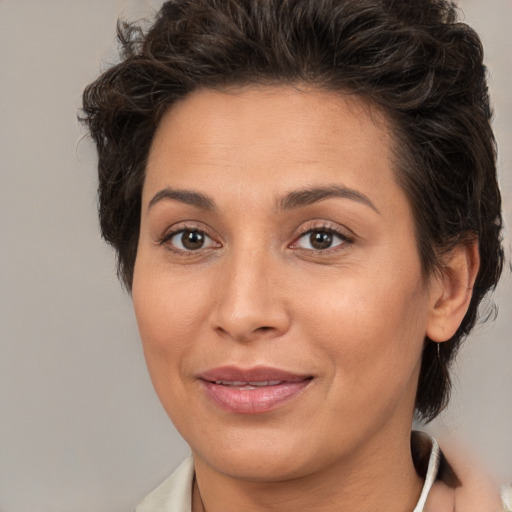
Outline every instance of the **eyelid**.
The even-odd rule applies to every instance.
[[[300,227],[298,235],[294,239],[294,240],[289,246],[290,248],[319,254],[323,254],[340,250],[341,246],[345,246],[347,244],[352,244],[355,240],[355,236],[352,232],[348,233],[350,230],[338,226],[326,221],[319,221],[315,223],[309,223]],[[340,239],[343,242],[325,249],[308,249],[297,246],[298,241],[305,236],[313,232],[323,232],[321,231],[332,234]]]
[[[183,221],[169,227],[169,228],[165,230],[163,235],[159,236],[156,240],[156,243],[160,246],[166,245],[168,249],[181,254],[196,254],[209,249],[222,247],[221,241],[219,243],[218,237],[212,234],[212,230],[200,223],[191,221]],[[211,246],[202,248],[195,250],[184,250],[169,243],[173,237],[186,231],[196,231],[202,234],[213,242]]]

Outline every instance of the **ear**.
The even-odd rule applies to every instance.
[[[431,307],[427,325],[427,335],[433,342],[443,342],[448,340],[454,335],[461,323],[467,311],[471,300],[474,284],[478,271],[480,263],[478,244],[477,239],[459,244],[443,257],[443,269],[432,278],[430,292]]]

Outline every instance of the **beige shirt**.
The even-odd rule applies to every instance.
[[[191,512],[192,508],[192,487],[194,479],[194,466],[192,457],[188,457],[180,465],[167,479],[145,498],[141,504],[136,508],[136,512]]]

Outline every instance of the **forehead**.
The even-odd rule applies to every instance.
[[[295,178],[298,185],[306,186],[322,180],[349,180],[361,187],[374,187],[385,181],[394,180],[392,157],[392,139],[386,118],[380,110],[357,95],[281,86],[277,87],[251,86],[227,91],[198,90],[172,106],[162,119],[155,135],[148,160],[145,191],[176,183],[196,186],[207,174],[210,178],[221,175],[236,182],[272,179],[276,187],[281,176],[290,186]]]
[[[305,130],[312,139],[321,138],[325,143],[334,137],[343,142],[337,135],[344,135],[343,127],[350,123],[351,130],[368,132],[368,136],[387,137],[391,132],[388,128],[388,121],[382,110],[374,103],[354,93],[333,92],[314,88],[300,88],[289,86],[264,86],[252,85],[224,90],[200,89],[191,93],[172,105],[163,117],[155,134],[154,143],[164,131],[171,132],[178,143],[180,132],[188,137],[196,137],[207,143],[208,135],[216,136],[221,132],[228,134],[231,126],[235,125],[241,142],[245,136],[258,133],[259,137],[265,136],[272,137],[279,136],[280,141],[293,140],[293,135],[302,136]],[[240,131],[241,124],[245,126],[244,130]]]

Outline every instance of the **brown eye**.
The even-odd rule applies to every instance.
[[[326,228],[310,230],[303,234],[291,247],[294,248],[303,249],[313,251],[323,251],[341,246],[346,243],[350,243],[350,240],[344,235],[335,230]]]
[[[310,233],[309,238],[310,245],[315,249],[321,250],[327,249],[332,246],[333,240],[333,236],[331,233],[323,231],[315,231]]]
[[[184,248],[188,250],[196,250],[202,248],[205,242],[205,235],[198,231],[189,231],[187,230],[182,232],[181,237],[181,242]]]
[[[182,252],[199,251],[197,250],[212,248],[217,246],[216,242],[203,231],[195,229],[182,229],[173,233],[172,233],[165,238],[162,242],[168,244]]]

